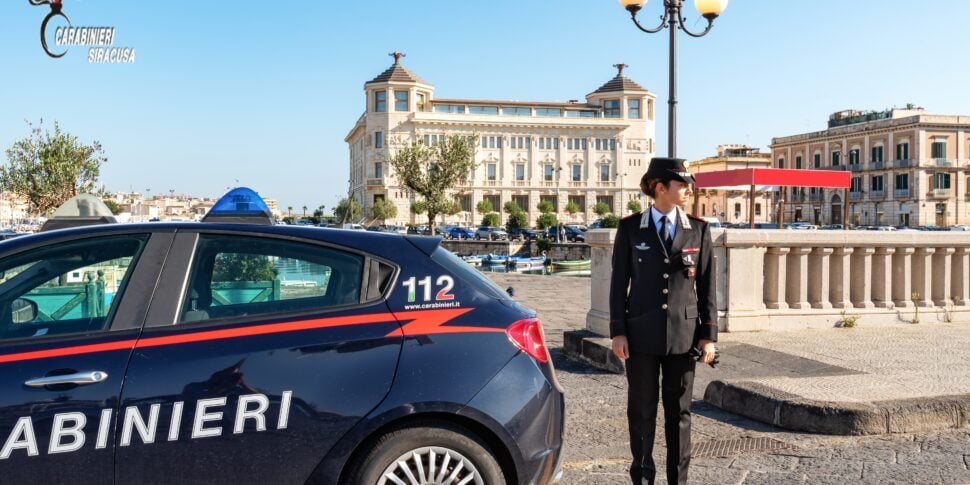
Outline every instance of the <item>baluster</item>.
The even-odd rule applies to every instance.
[[[829,300],[830,294],[830,255],[834,252],[833,248],[826,248],[822,247],[813,249],[809,258],[809,280],[808,297],[812,308],[821,309],[829,309],[833,307]]]
[[[893,308],[892,287],[892,258],[895,248],[889,247],[880,247],[875,249],[875,253],[872,259],[872,297],[873,305],[878,308]]]
[[[928,307],[933,306],[933,302],[930,293],[932,289],[932,263],[931,259],[935,249],[933,248],[920,247],[915,250],[912,259],[912,293],[916,294],[913,298],[918,306],[923,307]]]
[[[787,259],[786,294],[786,298],[789,308],[794,309],[805,309],[810,308],[808,301],[808,255],[813,248],[807,247],[795,247],[790,249]]]
[[[764,270],[764,297],[766,308],[771,309],[783,309],[788,308],[785,298],[785,289],[784,280],[786,272],[787,262],[786,256],[789,252],[789,248],[781,247],[769,247],[766,252]]]
[[[861,248],[856,248],[851,258],[851,283],[850,298],[855,308],[875,308],[871,299],[872,289],[872,283],[871,279],[872,271],[872,259],[875,249],[871,247],[865,247]]]
[[[830,294],[829,298],[834,308],[851,308],[850,295],[850,259],[854,249],[850,247],[836,247],[830,259]]]
[[[932,279],[932,298],[935,305],[943,307],[946,307],[951,297],[952,271],[952,259],[955,249],[951,247],[936,248],[932,261],[932,272],[934,276]]]
[[[955,249],[955,253],[952,259],[953,268],[952,275],[952,292],[954,305],[961,306],[967,305],[970,300],[970,285],[968,285],[968,269],[970,269],[970,248],[966,247],[959,247]]]

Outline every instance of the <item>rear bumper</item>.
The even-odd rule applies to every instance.
[[[515,357],[469,402],[467,408],[461,413],[476,414],[481,413],[489,416],[494,423],[503,428],[503,434],[510,437],[509,452],[515,462],[518,484],[555,484],[562,473],[559,469],[564,429],[564,395],[551,381],[551,368],[545,368],[526,354],[520,353]]]

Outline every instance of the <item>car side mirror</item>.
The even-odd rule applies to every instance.
[[[28,323],[34,320],[38,314],[38,306],[36,302],[21,298],[17,298],[11,304],[11,323],[18,324]]]

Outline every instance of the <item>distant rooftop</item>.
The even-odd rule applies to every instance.
[[[854,124],[887,119],[893,119],[911,116],[919,114],[925,114],[924,108],[915,106],[910,104],[905,108],[901,109],[895,108],[891,108],[881,111],[877,111],[845,110],[834,113],[829,117],[828,126],[830,128]]]
[[[429,84],[400,64],[400,58],[405,56],[403,53],[397,52],[389,54],[395,58],[393,65],[373,79],[364,84],[388,82],[411,82],[416,83]]]

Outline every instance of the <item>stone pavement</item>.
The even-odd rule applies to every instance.
[[[721,333],[722,364],[715,369],[699,365],[694,389],[693,422],[694,454],[689,482],[702,484],[809,483],[853,484],[857,483],[956,484],[970,483],[970,428],[949,428],[946,420],[964,427],[970,414],[961,414],[960,407],[919,406],[946,396],[952,401],[970,392],[970,369],[963,359],[970,358],[970,326],[927,322],[919,325],[889,324],[876,328],[830,329],[750,333]],[[628,484],[629,455],[625,413],[626,377],[607,373],[562,357],[563,331],[583,328],[590,297],[590,279],[496,273],[487,275],[501,287],[514,286],[517,300],[539,313],[566,398],[566,443],[564,451],[565,483]],[[827,410],[879,407],[883,413],[921,411],[915,421],[902,420],[893,433],[864,436],[840,436],[784,429],[723,410],[702,400],[710,382],[721,387],[722,397],[734,403],[739,396],[724,394],[724,388],[750,392],[754,408],[769,403],[836,403]],[[663,414],[659,412],[657,439],[654,455],[660,471],[664,466]],[[892,415],[884,413],[883,425],[888,428]],[[825,422],[825,413],[812,419]],[[753,416],[760,412],[742,409]]]

